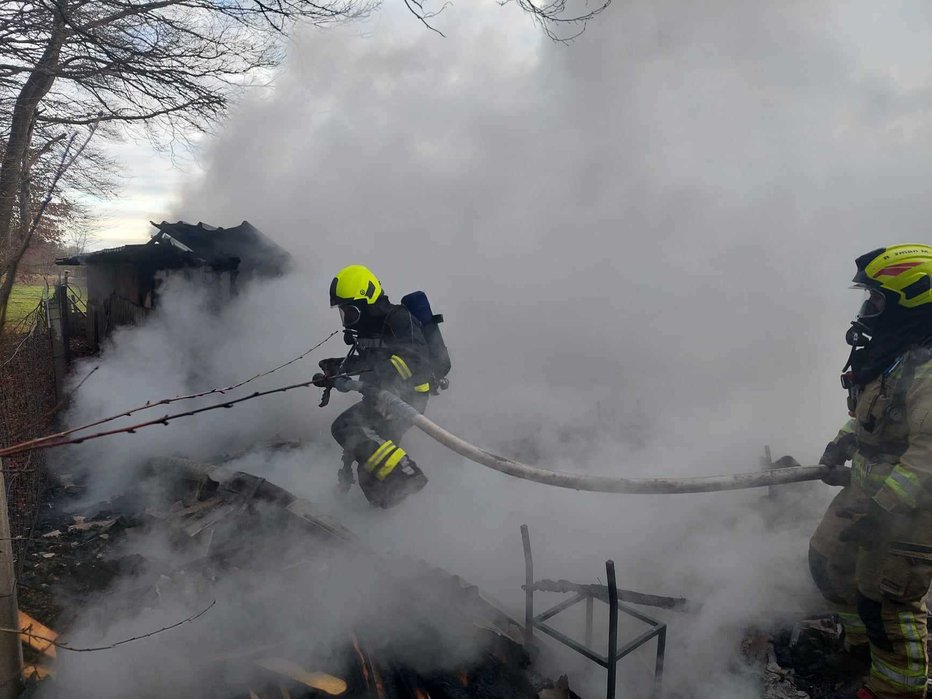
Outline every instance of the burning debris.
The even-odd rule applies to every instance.
[[[742,645],[742,655],[762,679],[762,699],[820,699],[847,691],[852,693],[861,686],[869,668],[869,656],[858,662],[858,656],[845,652],[843,627],[834,615],[821,615],[781,625],[771,630],[754,629],[748,633]]]
[[[57,500],[40,521],[22,595],[22,606],[62,632],[76,625],[84,608],[104,593],[132,599],[144,609],[172,608],[210,597],[242,606],[244,617],[264,619],[246,634],[207,613],[186,627],[210,653],[199,653],[190,670],[195,686],[198,674],[213,678],[210,695],[232,697],[374,697],[380,699],[464,699],[468,697],[575,698],[565,677],[553,683],[533,671],[520,626],[459,578],[416,561],[391,562],[365,549],[350,531],[316,511],[313,505],[264,479],[224,467],[177,459],[162,459],[150,464],[158,496],[127,495],[72,512],[68,500]],[[327,580],[349,584],[362,571],[377,578],[391,609],[370,614],[372,601],[360,599],[361,610],[329,612]],[[32,680],[42,679],[50,697],[66,691],[49,669],[57,647],[47,641],[30,660]],[[307,591],[305,607],[285,605],[284,591],[309,582],[320,585]],[[57,639],[54,631],[30,619],[25,622],[39,636]],[[163,540],[173,555],[166,557],[156,546],[139,547],[150,540]],[[104,648],[121,643],[97,643]],[[330,629],[322,634],[316,623]]]

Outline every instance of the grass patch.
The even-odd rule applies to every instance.
[[[6,322],[7,325],[14,325],[20,322],[30,313],[34,310],[41,300],[46,287],[44,284],[39,285],[17,284],[13,286],[7,309]]]

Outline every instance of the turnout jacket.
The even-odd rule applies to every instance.
[[[410,392],[426,394],[430,392],[432,375],[429,350],[420,324],[404,306],[386,302],[378,303],[373,314],[365,319],[354,333],[356,342],[356,352],[349,357],[345,365],[347,371],[368,371],[360,377],[365,382],[403,395]]]
[[[918,509],[932,510],[932,351],[927,348],[914,348],[903,354],[877,378],[865,385],[858,394],[853,416],[834,439],[836,443],[848,434],[855,434],[856,449],[852,458],[852,480],[871,496],[887,512],[904,514]]]

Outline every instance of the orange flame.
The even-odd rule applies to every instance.
[[[429,694],[425,691],[419,689],[415,689],[415,699],[431,699]]]

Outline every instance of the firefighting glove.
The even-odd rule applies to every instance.
[[[822,480],[825,484],[836,486],[847,486],[851,480],[851,474],[850,469],[844,468],[844,464],[853,457],[857,446],[854,434],[844,434],[840,439],[828,443],[819,462],[822,465],[828,466],[831,470]]]
[[[341,368],[344,362],[343,358],[330,358],[326,359],[320,360],[318,364],[322,371],[328,376],[336,375],[341,373]]]
[[[312,380],[312,384],[320,388],[327,388],[332,386],[332,381],[328,377],[328,376],[322,373],[317,373],[313,375]]]
[[[839,541],[847,543],[856,543],[863,546],[873,541],[880,541],[887,538],[892,522],[892,515],[872,500],[866,514],[847,513],[850,518],[854,518],[854,522],[839,533]]]

